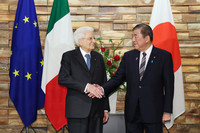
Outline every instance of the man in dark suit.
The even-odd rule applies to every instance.
[[[146,133],[162,133],[162,122],[170,121],[171,117],[173,101],[174,85],[174,78],[172,57],[170,53],[164,50],[157,48],[152,45],[153,33],[151,27],[145,24],[140,24],[133,27],[133,32],[132,39],[135,49],[125,53],[123,58],[117,71],[115,76],[114,76],[107,82],[103,86],[106,97],[117,88],[121,84],[125,81],[127,82],[127,92],[125,98],[125,115],[126,129],[126,133],[143,133],[145,129]]]
[[[103,127],[103,123],[105,123],[108,119],[109,104],[107,98],[100,99],[103,92],[92,85],[93,84],[97,84],[101,85],[106,82],[107,78],[106,77],[106,72],[104,63],[102,55],[94,51],[93,52],[95,41],[94,35],[93,33],[94,29],[90,27],[81,27],[76,30],[74,34],[74,38],[77,45],[80,45],[77,49],[64,53],[62,58],[60,71],[58,80],[60,85],[62,85],[68,88],[66,99],[66,115],[68,122],[69,133],[102,133]],[[99,98],[90,98],[87,94],[94,95]]]

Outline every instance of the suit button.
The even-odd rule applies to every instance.
[[[142,88],[140,85],[139,88]]]

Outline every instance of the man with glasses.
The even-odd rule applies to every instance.
[[[146,133],[163,133],[162,124],[163,123],[171,120],[172,107],[173,103],[174,85],[174,77],[173,68],[172,55],[168,52],[164,50],[157,48],[152,44],[153,38],[153,33],[151,27],[145,24],[138,24],[133,28],[132,33],[132,37],[133,45],[135,49],[130,51],[126,52],[123,57],[119,67],[115,75],[107,82],[103,85],[104,91],[106,96],[112,92],[117,89],[117,87],[125,81],[127,82],[127,92],[125,98],[125,113],[126,133],[144,133],[144,129]]]
[[[66,99],[66,115],[68,123],[69,133],[103,133],[103,123],[106,123],[108,119],[109,103],[107,98],[102,98],[103,93],[101,89],[96,88],[91,84],[97,84],[102,85],[107,81],[106,75],[106,71],[104,61],[102,55],[94,51],[95,46],[94,29],[90,27],[81,27],[76,30],[74,34],[74,39],[76,43],[79,47],[77,49],[64,53],[62,58],[60,71],[58,80],[60,85],[62,85],[68,88]],[[98,98],[90,98],[87,94],[94,95]]]

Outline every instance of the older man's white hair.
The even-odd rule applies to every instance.
[[[75,43],[79,46],[79,44],[78,40],[85,37],[86,30],[87,31],[91,31],[92,32],[95,30],[91,27],[87,26],[83,27],[81,27],[77,29],[74,33],[74,39]]]

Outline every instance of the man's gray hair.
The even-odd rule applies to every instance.
[[[86,30],[87,31],[91,31],[92,32],[95,30],[91,27],[87,26],[83,27],[81,27],[77,29],[76,30],[74,33],[74,39],[75,43],[79,46],[79,44],[78,40],[85,37]]]

